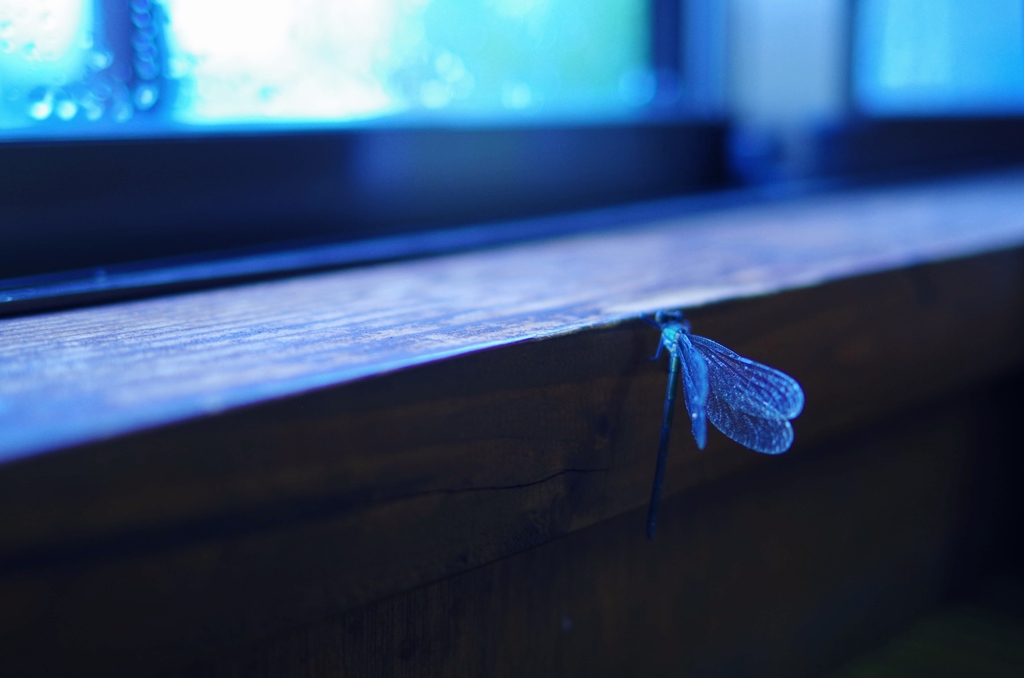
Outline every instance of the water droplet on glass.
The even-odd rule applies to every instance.
[[[88,79],[88,85],[92,95],[99,100],[103,101],[107,100],[112,96],[113,88],[110,76],[105,72]]]
[[[147,26],[137,27],[133,34],[131,41],[133,45],[136,49],[145,48],[146,46],[155,42],[157,37],[155,28],[152,24]]]
[[[136,107],[140,110],[147,110],[155,104],[158,98],[159,91],[156,85],[151,83],[143,83],[135,88],[134,98]]]
[[[43,11],[39,16],[39,21],[40,25],[44,28],[52,28],[55,22],[55,19],[53,13],[48,11]]]
[[[143,59],[135,61],[135,71],[139,78],[146,80],[152,80],[156,78],[158,74],[158,67],[154,61]]]
[[[134,113],[134,108],[131,94],[123,82],[117,81],[113,85],[113,89],[112,98],[108,109],[111,118],[116,122],[126,122],[131,119]]]
[[[139,28],[149,27],[152,22],[152,15],[148,12],[133,12],[131,18],[132,23]]]
[[[22,53],[25,58],[29,60],[37,60],[39,57],[39,51],[37,46],[35,42],[27,42],[22,48]]]
[[[87,57],[87,62],[90,68],[94,70],[102,70],[108,68],[113,61],[113,56],[109,51],[103,50],[92,50]]]
[[[36,120],[44,120],[50,117],[53,111],[53,93],[48,87],[37,87],[30,91],[26,99],[28,103],[27,111],[29,116]]]
[[[78,110],[78,104],[64,92],[58,92],[54,98],[53,110],[57,117],[66,121],[71,120],[76,114]]]
[[[98,99],[91,93],[88,93],[80,100],[80,105],[86,120],[93,121],[99,120],[102,116],[104,111],[104,103]]]
[[[157,57],[157,47],[155,43],[151,41],[139,41],[135,46],[136,59],[144,59],[152,61],[155,61]]]
[[[111,116],[115,122],[122,123],[126,122],[132,118],[134,111],[132,107],[129,103],[122,101],[115,101],[111,106]]]
[[[0,53],[10,54],[15,51],[15,46],[13,42],[5,38],[0,38]]]
[[[94,45],[94,38],[93,33],[87,32],[82,34],[79,41],[78,48],[85,50],[90,50]]]
[[[145,12],[149,12],[151,8],[151,2],[148,0],[132,0],[131,5],[131,9],[135,12],[141,13]]]
[[[15,28],[14,23],[10,20],[4,20],[0,22],[0,38],[9,39],[13,37],[15,32]]]

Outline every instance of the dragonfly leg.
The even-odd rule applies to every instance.
[[[650,325],[659,329],[661,328],[661,326],[656,319],[656,315],[655,317],[650,316],[646,314],[640,314],[639,317],[641,320]]]
[[[678,388],[680,368],[680,356],[676,353],[671,353],[670,369],[663,416],[663,422],[660,436],[658,454],[647,520],[647,535],[649,540],[653,539],[656,529],[658,512],[665,473],[669,440],[671,432],[674,409],[674,402]]]
[[[647,360],[652,361],[657,360],[660,356],[663,346],[662,341],[661,343],[660,338],[658,344],[655,354]]]

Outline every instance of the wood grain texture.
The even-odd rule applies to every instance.
[[[974,459],[983,439],[977,410],[986,406],[983,398],[969,397],[863,430],[854,440],[805,449],[777,464],[681,496],[664,507],[669,525],[654,543],[645,542],[640,512],[620,517],[495,563],[293,630],[198,664],[175,678],[311,678],[353,676],[684,676],[691,677],[749,676],[791,678],[817,675],[885,639],[942,596],[955,576],[954,563],[965,542],[960,527],[978,489]]]
[[[733,209],[607,233],[160,299],[0,321],[0,460],[8,460],[329,386],[449,356],[616,322],[658,308],[686,307],[812,285],[849,276],[1002,248],[1024,242],[1024,174],[1010,174],[989,178],[858,192],[766,206]]]
[[[302,624],[501,559],[643,506],[649,493],[665,377],[663,367],[647,361],[658,337],[648,326],[637,322],[479,353],[382,376],[10,464],[0,476],[1,544],[0,662],[1,673],[46,675],[70,666],[100,667],[105,675],[137,675]],[[1024,364],[1024,252],[1016,250],[844,281],[700,310],[692,320],[728,345],[801,378],[809,398],[806,412],[797,421],[797,452],[901,408],[995,378]],[[712,435],[707,452],[695,455],[686,435],[678,435],[671,450],[665,494],[672,495],[754,465],[774,463]],[[21,666],[25,657],[46,659]]]
[[[1,439],[8,453],[0,478],[0,674],[59,674],[74,666],[130,675],[174,665],[493,562],[643,506],[649,491],[665,379],[664,366],[648,361],[658,336],[640,321],[612,322],[644,310],[763,294],[757,299],[711,304],[690,313],[697,332],[792,374],[804,383],[809,405],[796,423],[798,452],[900,408],[987,381],[1024,364],[1024,250],[1003,248],[1021,241],[1018,176],[984,181],[811,200],[773,208],[706,215],[695,223],[656,225],[628,234],[580,238],[423,262],[2,322],[4,415]],[[686,435],[676,435],[670,457],[666,494],[706,484],[765,461],[714,434],[706,453],[694,454]],[[972,252],[984,254],[862,276],[849,275]],[[680,267],[680,250],[703,253]],[[55,450],[82,434],[92,442]]]

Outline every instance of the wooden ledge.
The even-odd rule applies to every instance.
[[[0,655],[10,674],[86,665],[129,674],[156,663],[166,667],[498,559],[644,505],[649,491],[665,379],[664,366],[646,361],[658,338],[635,314],[663,307],[688,307],[697,332],[795,375],[806,387],[808,406],[797,423],[796,457],[847,429],[905,406],[994,378],[1024,363],[1024,175],[1011,175],[855,193],[721,212],[606,234],[72,312],[0,321],[0,445],[8,462],[0,467]],[[768,461],[713,434],[708,450],[698,455],[682,430],[674,439],[666,490],[669,494]]]
[[[826,196],[773,205],[725,210],[606,233],[131,303],[0,321],[0,461],[8,461],[351,381],[478,350],[608,325],[662,308],[688,308],[793,289],[859,275],[1016,246],[1024,242],[1024,173]]]

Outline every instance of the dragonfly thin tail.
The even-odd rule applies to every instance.
[[[663,422],[660,436],[658,453],[647,521],[647,536],[649,540],[654,538],[667,460],[667,456],[673,418],[675,397],[678,387],[680,368],[680,359],[677,353],[670,352],[670,368],[663,417]]]

